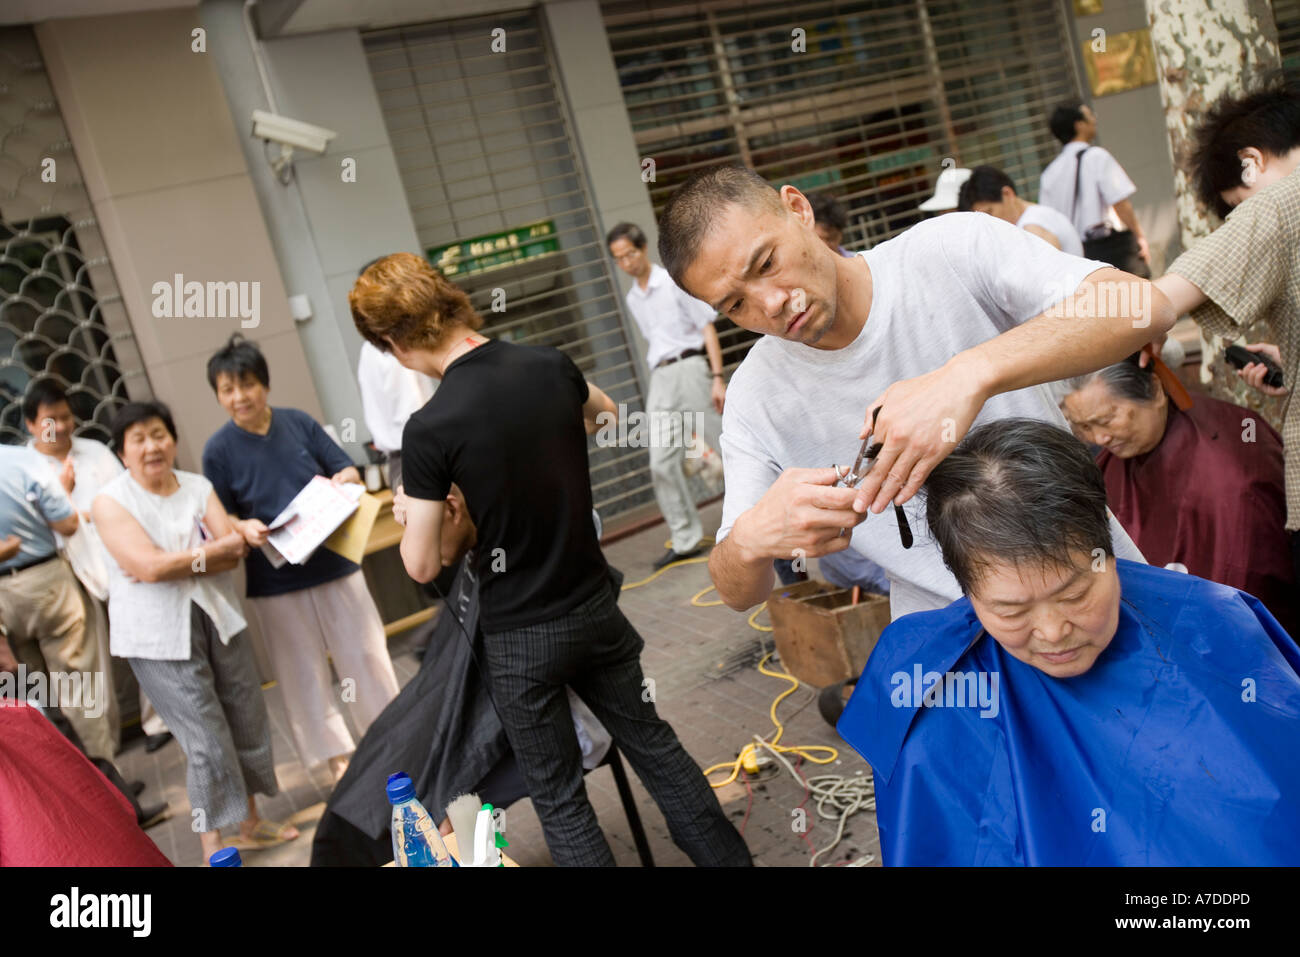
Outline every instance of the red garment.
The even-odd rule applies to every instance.
[[[36,709],[20,701],[0,699],[0,866],[172,866],[139,826],[128,800]]]
[[[1278,434],[1257,412],[1198,394],[1193,407],[1184,413],[1170,403],[1165,434],[1155,449],[1145,455],[1122,460],[1104,450],[1096,458],[1105,478],[1110,507],[1151,565],[1162,566],[1175,562],[1183,564],[1191,574],[1240,589],[1259,598],[1290,635],[1296,636],[1300,618],[1286,519],[1282,441]],[[1245,441],[1246,420],[1254,420],[1254,442]]]

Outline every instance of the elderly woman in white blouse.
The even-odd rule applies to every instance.
[[[112,562],[109,569],[110,653],[127,659],[141,687],[172,730],[186,756],[188,792],[206,861],[222,846],[221,830],[240,826],[236,846],[268,846],[298,837],[297,828],[259,818],[253,794],[277,794],[267,711],[230,574],[247,551],[244,538],[233,526],[206,477],[174,469],[176,431],[168,408],[158,401],[126,404],[113,422],[114,444],[128,471],[106,484],[93,502],[92,515]]]

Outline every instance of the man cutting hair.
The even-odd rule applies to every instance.
[[[860,527],[870,513],[909,501],[929,472],[976,422],[1023,415],[1066,427],[1052,397],[1035,385],[1090,371],[1124,358],[1173,325],[1173,309],[1145,282],[1100,263],[1071,257],[997,218],[956,212],[924,223],[856,257],[840,257],[816,237],[813,210],[802,192],[789,184],[777,191],[750,169],[723,166],[698,175],[674,193],[660,220],[660,258],[682,287],[743,327],[762,335],[732,379],[721,436],[728,487],[710,570],[721,599],[738,610],[764,601],[773,585],[772,559],[822,555],[852,547],[882,566],[890,578],[892,615],[942,606],[961,596],[935,545],[922,538],[909,550],[891,516]],[[872,441],[881,445],[875,464],[857,489],[833,487],[844,473],[828,466],[851,463],[878,412]],[[1137,549],[1111,518],[1118,555],[1140,559]],[[1125,283],[1123,303],[1103,287]],[[923,515],[907,511],[910,526],[924,528]]]

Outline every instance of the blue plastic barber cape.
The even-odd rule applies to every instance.
[[[1056,679],[1008,655],[983,629],[968,599],[897,620],[882,635],[837,726],[840,733],[873,767],[882,855],[885,865],[1300,865],[1300,650],[1259,601],[1242,592],[1181,573],[1118,560],[1122,604],[1116,636],[1086,674]]]

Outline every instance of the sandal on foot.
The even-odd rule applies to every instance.
[[[246,837],[241,833],[235,838],[228,842],[224,846],[233,847],[239,850],[253,850],[264,849],[277,846],[297,838],[300,834],[289,837],[284,834],[287,830],[296,826],[286,822],[276,822],[260,818],[251,837]]]

